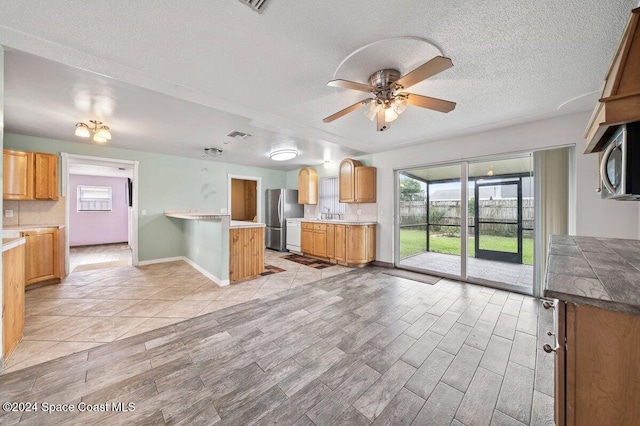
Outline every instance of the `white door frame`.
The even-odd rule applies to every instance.
[[[263,222],[262,199],[262,178],[260,177],[229,174],[228,175],[228,192],[227,213],[231,216],[231,210],[232,206],[231,202],[232,186],[232,179],[248,180],[257,182],[256,187],[256,198],[257,220],[258,224]]]
[[[65,196],[65,232],[66,236],[65,247],[65,269],[69,272],[69,255],[70,241],[69,228],[70,224],[69,215],[70,209],[71,189],[69,185],[69,176],[70,166],[78,164],[125,168],[133,171],[132,185],[133,191],[133,197],[131,211],[131,218],[130,222],[132,238],[129,242],[132,252],[132,266],[138,266],[138,248],[138,175],[139,161],[135,160],[127,160],[79,155],[71,154],[64,152],[61,153],[62,161],[62,192]]]

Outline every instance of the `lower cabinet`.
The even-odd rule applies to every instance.
[[[64,229],[52,228],[32,230],[22,232],[20,236],[25,237],[25,285],[29,285],[45,281],[54,280],[59,280],[64,277],[65,273],[64,257],[65,255],[65,238]]]
[[[247,227],[245,228],[230,228],[229,233],[230,261],[229,266],[229,281],[233,283],[246,278],[260,275],[264,270],[264,227]]]
[[[557,330],[559,344],[555,354],[555,416],[557,425],[637,425],[640,418],[640,337],[640,315],[633,315],[590,306],[559,301],[558,305]]]
[[[2,305],[4,308],[2,314],[3,356],[6,361],[23,337],[24,319],[25,313],[24,309],[25,263],[25,245],[23,244],[6,251],[2,253],[2,260],[3,268],[2,275],[3,279],[2,286],[3,290],[2,297]]]
[[[375,251],[376,225],[355,225],[302,222],[302,232],[301,249],[304,254],[348,266],[360,266],[375,261]]]

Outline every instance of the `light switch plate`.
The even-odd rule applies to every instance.
[[[220,209],[221,213],[222,214],[227,214],[227,208],[222,208]]]
[[[5,212],[5,217],[13,217],[13,210],[11,209],[6,209]]]
[[[142,209],[141,211],[141,215],[144,216],[146,216],[147,212],[146,213],[146,209]]]

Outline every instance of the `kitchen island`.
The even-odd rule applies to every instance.
[[[244,279],[260,275],[264,270],[264,230],[265,224],[260,223],[231,220],[230,215],[202,212],[166,211],[165,217],[181,220],[180,226],[184,228],[185,240],[184,260],[220,286],[225,286]]]
[[[554,345],[546,344],[543,349],[547,352],[555,352],[555,416],[557,425],[635,425],[640,417],[640,241],[619,239],[565,236],[551,236],[544,296],[558,300],[553,304],[546,302],[542,306],[555,311],[555,330],[550,330]]]

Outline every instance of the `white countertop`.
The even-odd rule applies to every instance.
[[[165,211],[165,216],[168,217],[183,219],[192,220],[220,220],[231,217],[227,214],[205,212]]]
[[[378,223],[374,221],[366,221],[346,219],[338,220],[319,219],[309,218],[302,218],[301,221],[304,222],[322,223],[329,224],[355,225],[375,225]]]
[[[26,241],[24,237],[19,237],[15,238],[3,238],[2,245],[2,252],[4,252],[12,249],[21,245],[25,244]]]
[[[261,227],[265,227],[265,223],[259,223],[247,221],[241,221],[231,220],[230,223],[229,228],[246,228]]]

